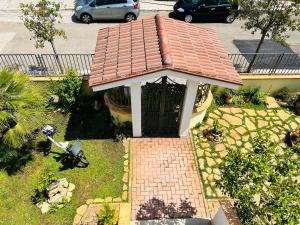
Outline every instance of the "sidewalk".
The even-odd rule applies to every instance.
[[[141,10],[145,11],[149,10],[150,11],[172,11],[175,1],[167,1],[147,0],[140,0],[140,4]],[[19,11],[19,4],[22,3],[38,2],[38,0],[0,0],[0,11],[5,12],[11,12],[11,11],[15,12]],[[74,0],[64,0],[66,1],[58,0],[52,0],[55,2],[62,2],[62,10],[73,10],[74,8]]]

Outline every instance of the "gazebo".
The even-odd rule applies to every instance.
[[[99,30],[96,47],[89,79],[89,85],[95,92],[120,87],[126,87],[123,94],[129,96],[133,134],[134,138],[154,134],[169,134],[181,136],[187,136],[195,102],[200,89],[203,100],[208,97],[210,84],[233,89],[238,88],[242,83],[240,76],[236,71],[223,46],[212,29],[199,27],[180,21],[157,15],[156,16]]]

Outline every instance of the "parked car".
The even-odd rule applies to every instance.
[[[94,20],[108,20],[123,19],[127,22],[131,21],[136,20],[140,13],[140,9],[138,0],[75,0],[75,17],[85,23],[90,23]]]
[[[194,20],[223,20],[228,23],[232,23],[234,21],[238,14],[239,9],[239,5],[237,1],[223,0],[178,0],[174,6],[174,16],[182,19],[186,22],[190,23]]]

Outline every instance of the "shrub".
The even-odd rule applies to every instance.
[[[100,210],[98,217],[98,225],[116,225],[117,223],[118,218],[118,214],[116,209],[112,208],[107,204],[105,204],[103,209]]]
[[[80,78],[76,69],[71,68],[67,68],[65,77],[62,81],[56,82],[51,82],[51,86],[52,92],[53,94],[58,96],[59,98],[59,106],[63,108],[68,111],[72,109],[73,105],[74,106],[79,95],[82,84],[82,80]]]
[[[287,87],[283,87],[277,90],[277,91],[273,93],[273,95],[275,98],[285,102],[287,102],[290,98],[291,97],[289,93],[289,89]]]
[[[39,182],[38,186],[35,190],[35,193],[32,197],[32,202],[35,204],[44,201],[46,198],[46,188],[52,183],[57,181],[59,179],[53,174],[55,173],[49,172],[44,172]]]

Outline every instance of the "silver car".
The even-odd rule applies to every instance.
[[[140,13],[140,9],[138,0],[75,0],[75,16],[83,22],[86,23],[90,23],[94,20],[106,20],[123,19],[127,22],[131,21],[136,20]]]

